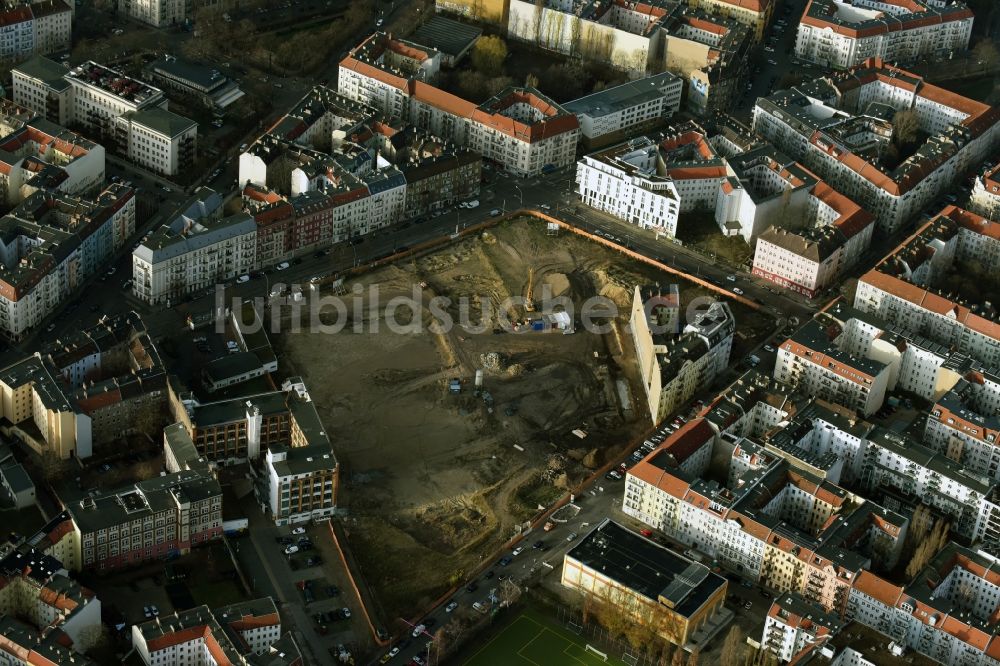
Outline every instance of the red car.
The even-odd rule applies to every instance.
[[[653,533],[650,529],[644,529],[640,531],[641,535],[648,538],[652,537]]]

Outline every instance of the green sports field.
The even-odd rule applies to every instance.
[[[474,655],[465,662],[465,666],[604,666],[609,664],[613,666],[624,666],[623,662],[610,656],[606,662],[594,654],[585,651],[586,640],[563,627],[531,612],[520,615],[487,643]]]

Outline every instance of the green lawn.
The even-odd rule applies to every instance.
[[[516,618],[466,662],[465,666],[599,666],[606,664],[623,666],[623,662],[609,655],[607,663],[594,654],[585,651],[586,640],[563,627],[533,613],[524,613]]]

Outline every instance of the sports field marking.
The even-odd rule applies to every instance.
[[[507,666],[512,666],[517,663],[527,666],[605,666],[605,661],[586,651],[585,647],[571,638],[528,615],[524,614],[519,616],[502,631],[491,639],[463,663],[467,666],[503,663]],[[606,662],[615,663],[611,658]],[[492,656],[489,652],[495,647]]]

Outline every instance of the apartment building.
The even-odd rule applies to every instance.
[[[670,435],[661,446],[627,472],[623,512],[712,557],[724,568],[771,589],[797,592],[827,610],[843,612],[852,583],[859,572],[872,566],[873,557],[882,567],[898,561],[907,529],[907,519],[887,509],[861,499],[746,438],[714,430],[714,424],[707,416]],[[700,478],[712,456],[731,451],[728,480],[725,485]],[[704,469],[685,469],[678,460],[692,455],[704,459]],[[722,404],[709,409],[733,415],[728,405]]]
[[[503,26],[507,25],[508,0],[435,0],[435,11],[439,13],[449,13],[464,16],[473,21],[487,23],[498,26]]]
[[[405,207],[401,218],[408,219],[429,214],[459,202],[476,198],[479,194],[482,177],[482,159],[480,155],[470,150],[450,144],[411,125],[398,130],[378,123],[376,129],[381,140],[379,155],[393,164],[402,174],[405,184]]]
[[[331,516],[336,507],[336,495],[339,482],[339,464],[332,450],[332,445],[309,394],[300,378],[292,377],[283,383],[280,391],[202,404],[191,398],[172,396],[173,415],[186,433],[181,433],[176,424],[170,428],[172,469],[184,469],[191,459],[223,464],[230,462],[248,460],[260,467],[259,481],[255,489],[259,500],[278,526]]]
[[[178,303],[188,294],[222,284],[255,269],[257,265],[256,223],[250,214],[240,213],[222,218],[222,196],[208,188],[201,187],[173,219],[148,235],[132,253],[133,273],[133,291],[138,298],[152,305]]]
[[[926,224],[859,280],[853,307],[861,311],[874,314],[886,321],[891,321],[905,333],[918,335],[972,357],[987,367],[1000,368],[1000,329],[995,310],[989,302],[970,303],[958,295],[948,294],[937,288],[938,278],[962,262],[983,262],[983,266],[993,266],[1000,251],[1000,224],[950,205]]]
[[[946,57],[968,48],[974,19],[972,11],[962,2],[945,3],[922,0],[908,0],[904,2],[873,2],[869,0],[809,0],[798,25],[794,54],[799,58],[827,67],[844,69],[859,65],[871,57],[901,63],[913,62],[922,57]]]
[[[843,625],[839,615],[825,610],[796,593],[788,593],[775,598],[768,611],[761,640],[762,647],[783,663],[793,663],[810,650],[815,644],[824,642],[838,633]]]
[[[698,313],[679,331],[675,328],[679,313],[679,299],[675,293],[664,296],[659,288],[635,286],[629,326],[636,351],[650,416],[655,425],[687,403],[698,390],[710,385],[728,365],[735,325],[735,320],[726,302],[714,302],[706,309]]]
[[[824,313],[820,313],[779,346],[774,372],[774,378],[825,400],[846,406],[868,416],[882,407],[888,387],[891,372],[885,363],[851,353],[840,338],[840,328],[833,319]]]
[[[131,629],[132,645],[139,657],[146,666],[183,663],[192,666],[208,666],[216,664],[251,664],[252,656],[264,654],[280,639],[282,626],[278,608],[269,596],[214,609],[203,605],[133,625]]]
[[[509,0],[508,7],[507,34],[511,38],[531,43],[541,48],[603,61],[618,69],[630,72],[645,73],[653,69],[655,56],[662,49],[663,35],[657,24],[668,14],[668,9],[659,3],[587,2],[580,0],[548,0],[540,5],[523,0]]]
[[[30,543],[18,536],[4,544],[0,560],[0,652],[2,663],[12,666],[31,666],[39,664],[77,664],[88,666],[96,664],[83,654],[94,646],[101,633],[101,603],[94,593],[71,579],[60,561],[35,549]]]
[[[686,91],[686,109],[697,115],[706,116],[716,112],[725,112],[739,97],[741,84],[746,74],[753,42],[751,29],[739,22],[717,14],[680,3],[660,23],[663,33],[663,68],[684,79]]]
[[[0,220],[3,238],[0,242],[0,329],[12,339],[19,339],[42,322],[63,300],[92,275],[103,269],[105,261],[122,247],[135,228],[135,190],[122,184],[112,184],[91,201],[45,189],[34,192]]]
[[[48,59],[38,56],[12,69],[14,102],[45,116],[49,120],[82,126],[115,151],[143,167],[165,175],[172,175],[191,164],[196,154],[197,123],[167,110],[168,100],[161,90],[90,60],[69,70]]]
[[[994,221],[1000,221],[1000,161],[993,166],[987,169],[975,179],[969,203],[969,210]]]
[[[807,199],[803,220],[797,220],[793,227],[771,225],[756,238],[752,273],[786,289],[812,297],[840,283],[841,276],[859,260],[869,247],[874,226],[874,218],[865,210],[821,181],[813,186]]]
[[[759,43],[763,38],[764,34],[771,21],[776,3],[772,0],[690,0],[689,6],[725,18],[732,19],[749,27],[755,40]]]
[[[966,469],[995,481],[1000,481],[1000,414],[995,410],[986,410],[976,398],[983,390],[985,382],[979,382],[981,375],[973,374],[959,382],[932,405],[926,421],[923,436],[925,443],[935,451],[947,453],[950,457],[961,462]],[[992,376],[992,384],[1000,386],[1000,373]]]
[[[576,182],[582,203],[636,225],[671,238],[676,236],[678,217],[680,210],[680,198],[671,178],[664,171],[658,146],[647,137],[640,137],[606,150],[583,157],[577,164]]]
[[[728,236],[742,236],[749,245],[754,246],[759,235],[769,226],[785,227],[794,225],[807,215],[811,199],[810,194],[818,182],[816,176],[783,153],[770,145],[763,145],[732,157],[728,161],[732,174],[721,185],[715,207],[715,220],[722,234]]]
[[[36,0],[21,4],[8,3],[0,12],[0,60],[11,62],[36,54],[46,54],[68,49],[71,43],[73,8],[62,0]]]
[[[143,562],[186,554],[190,549],[222,535],[222,490],[215,478],[205,472],[192,470],[173,473],[138,482],[134,485],[102,492],[68,504],[67,508],[73,521],[73,538],[81,568],[101,571],[136,565]]]
[[[69,72],[68,67],[44,57],[36,56],[21,62],[11,70],[12,82],[11,98],[18,105],[32,110],[51,122],[63,126],[75,121],[72,115],[72,99],[73,89],[66,77]]]
[[[859,575],[851,591],[846,617],[871,628],[889,638],[899,651],[911,650],[946,666],[977,664],[995,666],[1000,663],[1000,645],[995,618],[1000,598],[1000,582],[997,571],[998,560],[982,551],[974,551],[950,542],[909,585],[899,586],[866,571]]]
[[[721,186],[733,173],[726,159],[717,149],[714,141],[715,137],[709,138],[708,133],[703,127],[693,122],[686,122],[669,128],[654,138],[658,145],[663,171],[671,179],[680,199],[679,212],[689,212],[700,209],[706,211],[715,210]]]
[[[609,145],[658,128],[680,110],[683,88],[683,80],[669,71],[631,81],[576,99],[563,105],[566,110],[576,115],[580,125],[582,140],[587,149],[593,149]]]
[[[183,22],[192,16],[192,0],[124,0],[120,9],[130,17],[158,28],[176,25]]]
[[[105,173],[105,153],[103,147],[6,100],[0,100],[0,201],[12,207],[22,202],[30,194],[39,190],[51,190],[69,194],[84,193],[102,185]]]
[[[728,581],[707,567],[637,534],[606,518],[564,555],[561,578],[562,585],[611,605],[636,624],[648,628],[665,641],[678,645],[684,645],[709,631],[723,609]]]
[[[431,83],[439,70],[441,57],[437,52],[382,33],[375,33],[349,52],[340,64],[338,85],[341,95],[376,108],[390,119],[413,124],[457,145],[479,152],[483,157],[503,165],[509,173],[522,176],[537,175],[546,166],[560,167],[570,165],[575,158],[579,127],[576,116],[532,88],[511,87],[478,106],[435,87]]]
[[[970,167],[991,156],[998,141],[1000,113],[994,108],[926,83],[922,78],[874,57],[848,71],[837,72],[758,99],[753,112],[753,130],[801,163],[835,189],[875,215],[880,232],[893,233],[942,194]],[[903,110],[916,111],[921,129],[930,137],[910,155],[901,156],[899,164],[885,160],[883,148],[891,141],[893,114]]]
[[[156,173],[172,176],[192,166],[197,153],[197,138],[198,126],[197,122],[159,107],[155,107],[139,111],[127,113],[117,118],[115,124],[118,134],[127,136],[127,148],[122,151],[129,160],[138,165]]]

